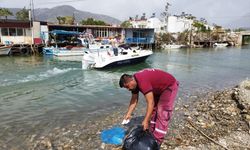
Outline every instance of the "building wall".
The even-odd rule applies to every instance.
[[[150,44],[154,43],[154,29],[144,28],[146,29],[142,28],[144,29],[136,28],[127,28],[125,32],[125,38],[126,36],[125,41],[127,43],[138,44],[142,43],[140,44]]]
[[[163,32],[175,33],[182,32],[186,30],[190,30],[193,22],[193,20],[187,19],[183,17],[173,16],[169,16],[167,20],[168,21],[161,21],[160,19],[153,17],[155,18],[150,18],[146,20],[133,20],[129,22],[132,24],[133,28],[154,28],[154,29],[156,33]]]
[[[41,25],[41,26],[40,30],[41,29],[40,33],[41,31],[40,35],[44,43],[47,43],[49,39],[49,35],[48,31],[49,33],[48,26],[46,25]]]
[[[31,36],[2,36],[1,38],[2,44],[8,44],[6,43],[11,42],[13,44],[28,44],[32,43],[32,40]]]
[[[157,33],[162,32],[163,26],[163,24],[161,20],[157,18],[151,18],[147,20],[147,28],[154,28],[154,31]]]
[[[147,26],[147,20],[133,20],[129,22],[131,23],[133,28],[146,28]]]
[[[29,21],[25,21],[11,20],[0,20],[0,40],[1,44],[11,44],[9,43],[16,44],[28,44],[32,42],[31,33],[31,29],[30,27],[31,25]]]
[[[10,28],[6,27],[4,28],[0,28],[0,31],[7,30],[7,34],[3,34],[3,32],[1,32],[1,34],[0,38],[1,44],[11,44],[9,43],[16,44],[30,44],[32,41],[31,34],[31,30],[27,28],[12,28],[14,27]],[[15,29],[17,33],[17,29],[22,31],[23,34],[19,34],[12,32],[12,34],[10,34],[10,30],[15,31]]]
[[[190,30],[191,28],[191,24],[192,26],[193,21],[185,18],[174,16],[170,16],[168,17],[167,28],[167,32],[174,33],[182,32],[186,30]]]
[[[40,38],[41,36],[41,27],[40,22],[33,22],[33,38]]]

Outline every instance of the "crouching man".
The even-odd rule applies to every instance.
[[[152,134],[153,134],[159,145],[161,145],[167,132],[169,122],[171,118],[174,107],[174,101],[176,97],[178,89],[179,83],[172,75],[168,73],[158,69],[145,69],[138,72],[133,75],[125,74],[122,75],[119,82],[120,87],[128,89],[132,94],[128,110],[124,118],[125,120],[131,119],[132,112],[133,112],[138,102],[139,95],[139,91],[144,95],[147,103],[146,113],[144,119],[142,123],[144,130],[149,129]]]

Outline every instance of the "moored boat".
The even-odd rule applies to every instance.
[[[228,43],[219,43],[217,42],[213,44],[213,47],[227,47],[228,45]]]
[[[164,49],[178,49],[184,47],[184,45],[178,44],[163,44],[162,47]]]
[[[86,52],[83,57],[82,62],[82,69],[94,68],[98,69],[116,67],[131,64],[135,64],[141,62],[142,62],[148,58],[149,56],[153,54],[152,50],[135,49],[135,48],[130,49],[126,49],[118,48],[113,51],[109,50],[105,51],[93,52],[95,53]]]
[[[64,56],[68,56],[83,55],[84,50],[82,49],[86,48],[82,46],[84,45],[78,46],[76,46],[80,44],[80,40],[78,40],[74,37],[76,37],[83,33],[73,31],[55,30],[52,31],[48,33],[52,35],[53,35],[55,43],[54,44],[56,45],[52,46],[47,46],[43,48],[43,54],[47,55]],[[74,39],[76,40],[67,41],[66,42],[65,37],[71,37],[67,39]],[[60,36],[64,37],[59,41],[56,40],[59,39]],[[65,46],[58,46],[60,45],[64,45]],[[67,43],[66,46],[65,45],[65,43]]]
[[[11,48],[11,46],[1,46],[0,49],[0,56],[7,55],[9,55]]]
[[[73,31],[55,30],[50,32],[50,33],[54,35],[64,35],[72,37],[74,37],[76,42],[71,45],[68,45],[59,47],[57,42],[56,41],[55,46],[45,47],[43,49],[43,53],[46,55],[51,55],[59,57],[79,56],[83,56],[86,50],[87,51],[91,51],[91,52],[100,50],[101,49],[103,50],[112,48],[110,44],[105,44],[94,41],[93,36],[90,34],[82,33]],[[71,41],[63,41],[67,43],[73,42]]]

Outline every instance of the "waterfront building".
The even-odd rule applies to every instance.
[[[41,32],[44,36],[44,39],[45,43],[50,40],[48,35],[50,31],[56,30],[75,31],[79,32],[86,33],[86,32],[92,34],[94,38],[98,41],[116,38],[116,40],[120,43],[139,44],[153,44],[154,42],[154,29],[148,28],[127,28],[111,26],[107,26],[87,25],[65,25],[49,24],[48,23],[47,28],[43,28]]]
[[[154,31],[155,33],[164,32],[163,28],[164,24],[163,23],[160,19],[155,17],[152,17],[148,19],[145,18],[141,19],[130,19],[129,21],[131,24],[133,28],[149,28],[154,29]]]
[[[166,24],[167,29],[166,32],[173,33],[177,33],[182,32],[186,30],[191,30],[192,25],[193,21],[193,20],[185,18],[186,17],[176,16],[168,16],[168,20],[167,18],[168,21],[166,22],[167,26]]]
[[[156,33],[164,32],[163,27],[164,24],[163,23],[159,18],[153,17],[148,19],[147,18],[147,23],[146,27],[149,28],[153,28]]]
[[[38,22],[36,21],[32,22],[28,21],[10,20],[3,19],[1,20],[0,21],[0,43],[3,44],[7,45],[10,44],[40,44],[42,43],[41,38],[42,40],[41,34],[41,30],[42,28],[46,28],[47,24],[46,22]]]
[[[114,26],[108,26],[86,25],[62,25],[47,23],[48,22],[35,21],[31,23],[30,21],[6,20],[0,20],[0,44],[43,44],[47,43],[50,39],[49,32],[55,30],[62,30],[71,31],[86,32],[91,33],[96,40],[110,39],[115,38],[121,43],[142,44],[150,44],[154,43],[154,29],[148,28],[125,28]]]
[[[154,17],[148,18],[150,19],[131,19],[130,22],[131,23],[133,28],[153,28],[156,33],[162,32],[177,33],[182,32],[186,30],[191,30],[192,25],[193,21],[193,20],[185,18],[186,17],[176,16],[168,16],[167,19],[167,21],[163,21],[158,18]]]
[[[29,21],[23,21],[11,20],[1,19],[0,22],[0,43],[3,44],[17,44],[26,43],[30,43],[32,40],[31,26],[32,26]]]

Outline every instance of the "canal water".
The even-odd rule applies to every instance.
[[[118,83],[120,76],[124,73],[132,74],[140,69],[149,68],[160,68],[173,74],[180,82],[180,89],[179,93],[180,101],[186,102],[190,96],[196,93],[204,93],[211,91],[220,90],[224,88],[232,87],[241,81],[250,77],[250,47],[243,47],[242,48],[200,49],[159,50],[158,50],[144,62],[136,65],[103,70],[82,70],[80,62],[61,61],[50,57],[37,56],[17,57],[0,57],[0,145],[7,143],[17,145],[21,143],[26,136],[45,131],[58,126],[62,127],[73,122],[82,121],[87,121],[92,118],[113,112],[122,107],[127,107],[129,100],[130,93],[126,90],[119,87]]]

